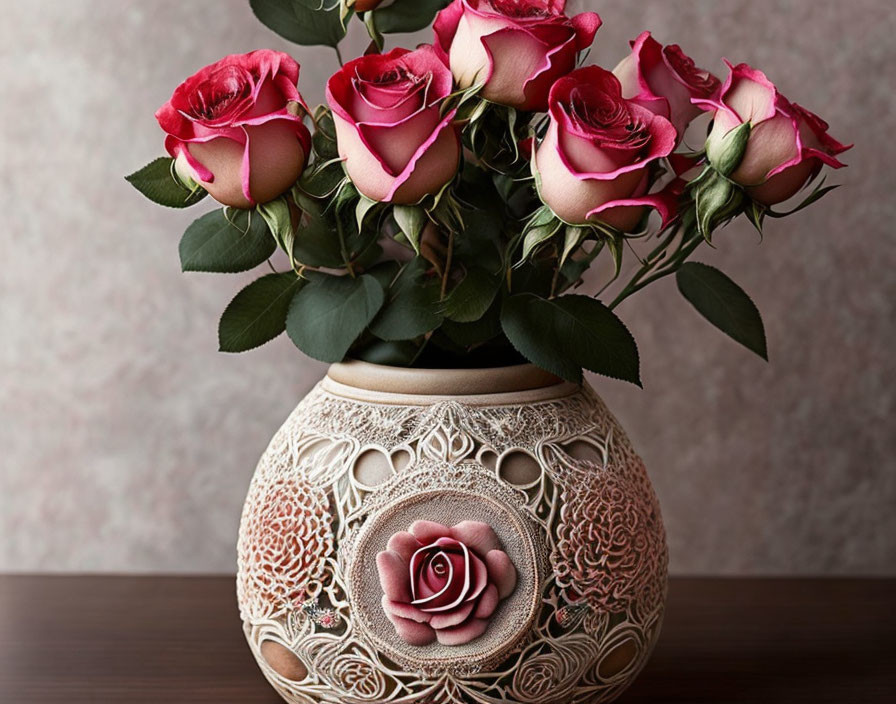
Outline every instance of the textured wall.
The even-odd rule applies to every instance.
[[[287,339],[240,357],[216,353],[216,316],[250,276],[180,275],[177,254],[178,235],[196,214],[154,208],[126,185],[120,176],[161,153],[161,136],[151,115],[184,76],[225,54],[266,46],[289,50],[303,63],[301,87],[309,101],[321,101],[323,80],[336,67],[331,51],[288,46],[255,22],[243,0],[0,1],[0,79],[0,194],[4,226],[0,251],[0,570],[231,571],[239,510],[256,460],[279,423],[325,368],[299,354]],[[894,427],[894,220],[894,81],[896,17],[885,0],[715,2],[591,2],[605,20],[592,57],[610,68],[642,27],[683,46],[708,67],[720,55],[765,66],[784,92],[828,118],[838,138],[856,141],[848,170],[835,176],[849,185],[806,213],[770,226],[762,247],[748,226],[732,227],[703,258],[721,266],[753,294],[766,320],[772,363],[768,366],[705,324],[665,281],[620,309],[641,344],[645,390],[599,379],[597,385],[643,451],[664,507],[676,573],[896,573],[896,433]]]

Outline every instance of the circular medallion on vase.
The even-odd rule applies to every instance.
[[[346,565],[349,597],[358,626],[381,651],[408,667],[427,672],[476,672],[503,659],[523,640],[539,611],[545,554],[540,535],[521,510],[518,497],[482,465],[468,461],[457,465],[423,460],[411,474],[401,475],[377,492],[364,519],[350,541]]]

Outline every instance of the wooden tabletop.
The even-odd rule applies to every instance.
[[[280,701],[260,675],[244,641],[236,609],[233,577],[32,577],[0,576],[0,701],[4,704],[108,703],[122,704],[159,703],[274,704]],[[619,701],[623,704],[650,703],[871,704],[896,702],[896,580],[676,579],[671,582],[666,622],[654,656],[638,681]]]

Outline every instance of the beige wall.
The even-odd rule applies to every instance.
[[[176,244],[185,225],[197,215],[154,208],[128,187],[120,176],[161,153],[161,136],[151,115],[184,76],[225,54],[266,46],[289,50],[302,62],[301,88],[310,102],[321,100],[323,79],[336,67],[331,51],[290,47],[254,21],[243,0],[0,1],[0,34],[0,213],[0,570],[232,571],[239,509],[256,460],[279,423],[325,368],[299,354],[286,339],[240,357],[216,353],[216,320],[231,295],[252,276],[180,275]],[[592,57],[610,67],[642,27],[681,44],[707,66],[722,55],[764,66],[786,94],[827,116],[838,138],[856,141],[848,171],[836,175],[848,186],[806,213],[770,225],[762,247],[748,226],[736,226],[718,238],[718,250],[703,252],[753,294],[765,317],[772,361],[768,366],[713,330],[680,300],[671,281],[659,285],[620,309],[641,343],[645,391],[606,380],[596,383],[643,452],[660,495],[670,537],[673,569],[679,573],[896,573],[896,466],[894,330],[894,205],[896,17],[885,0],[725,2],[590,2],[605,18]]]

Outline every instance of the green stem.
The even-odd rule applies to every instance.
[[[683,227],[674,229],[646,259],[644,263],[608,307],[613,309],[629,296],[645,287],[651,283],[676,272],[684,261],[689,257],[704,240],[694,225],[685,229],[673,254],[664,260],[663,266],[656,268],[657,264],[664,259],[660,256]]]
[[[449,231],[447,251],[443,274],[441,285],[440,300],[444,300],[446,295],[448,280],[452,264],[454,243],[454,228],[450,228]]]

